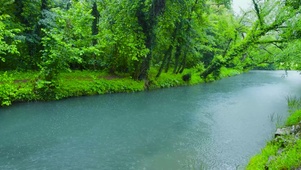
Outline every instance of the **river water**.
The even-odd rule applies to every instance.
[[[127,94],[116,94],[74,98],[51,102],[36,102],[16,104],[7,108],[0,108],[0,170],[13,169],[69,169],[134,170],[159,170],[214,169],[229,169],[244,168],[251,156],[259,152],[261,148],[265,146],[267,140],[271,139],[277,125],[281,125],[287,116],[287,97],[301,95],[301,76],[296,72],[289,72],[288,77],[281,78],[285,71],[250,71],[252,72],[210,83],[187,87],[182,87]]]

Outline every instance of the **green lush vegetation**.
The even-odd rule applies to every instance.
[[[197,73],[192,74],[193,69],[189,70],[190,69],[185,70],[184,74],[189,76],[189,80],[184,81],[182,75],[178,74],[173,74],[170,72],[164,73],[158,78],[156,78],[156,70],[152,69],[150,72],[150,76],[149,81],[152,83],[148,83],[144,81],[138,81],[134,80],[128,75],[118,74],[120,75],[114,75],[103,72],[93,71],[83,71],[61,72],[57,80],[57,86],[53,92],[54,96],[46,98],[46,94],[41,93],[39,89],[39,81],[36,80],[39,78],[39,72],[5,72],[0,75],[0,96],[1,106],[8,106],[12,104],[12,102],[28,101],[43,100],[50,100],[54,99],[58,100],[64,98],[76,96],[90,95],[111,93],[130,92],[135,92],[142,91],[146,89],[154,89],[178,86],[191,85],[203,82]],[[225,77],[239,74],[240,72],[236,70],[223,68],[221,76]]]
[[[55,100],[72,96],[99,94],[115,92],[129,92],[162,87],[169,87],[210,81],[223,77],[234,75],[253,68],[268,69],[299,69],[299,56],[301,43],[299,39],[301,35],[299,10],[300,2],[295,0],[286,0],[266,1],[252,0],[253,8],[235,16],[231,8],[231,0],[180,0],[176,1],[168,0],[136,0],[132,1],[122,0],[70,0],[0,0],[1,5],[0,10],[0,70],[2,74],[0,82],[0,104],[9,105],[14,101],[47,100]],[[108,79],[104,77],[115,77]]]
[[[42,100],[58,100],[66,97],[120,92],[134,92],[143,90],[195,84],[235,75],[253,68],[260,69],[300,69],[301,39],[301,19],[300,10],[301,2],[297,0],[250,0],[252,8],[243,12],[239,15],[235,15],[231,8],[232,0],[131,0],[0,0],[0,106],[10,106],[12,102]],[[249,169],[263,169],[267,166],[273,169],[293,168],[300,164],[300,141],[294,139],[290,136],[284,136],[269,143],[260,155],[255,156],[251,161]],[[300,111],[295,111],[287,121],[288,126],[295,124],[300,121]],[[273,159],[269,155],[276,155]],[[280,148],[284,149],[279,153]]]
[[[219,55],[223,53],[226,41],[234,36],[235,27],[229,27],[229,31],[222,28],[236,22],[230,11],[230,1],[223,0],[201,1],[196,0],[184,1],[153,0],[149,1],[138,0],[134,1],[116,1],[80,0],[76,1],[62,0],[39,0],[35,1],[27,0],[16,0],[6,1],[2,0],[0,10],[0,70],[2,74],[0,82],[0,102],[3,107],[9,105],[14,101],[49,100],[55,100],[72,96],[99,94],[117,92],[132,92],[161,87],[169,87],[209,81],[220,77],[219,72],[200,79],[200,73],[215,55]],[[232,70],[243,71],[242,67],[231,67]],[[224,16],[223,20],[219,16]]]
[[[246,169],[254,170],[267,169],[296,169],[301,167],[301,128],[300,130],[301,122],[301,100],[294,98],[288,98],[288,104],[290,108],[291,115],[288,118],[284,127],[290,129],[290,131],[295,128],[295,132],[288,134],[278,136],[267,144],[265,148],[263,148],[260,154],[254,156],[250,161]]]

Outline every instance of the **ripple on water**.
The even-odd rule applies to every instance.
[[[271,113],[285,118],[287,113],[286,98],[289,95],[301,94],[301,79],[298,72],[289,72],[289,77],[281,78],[282,71],[251,71],[251,72],[211,83],[194,86],[159,90],[130,94],[117,94],[75,98],[52,102],[38,102],[17,104],[8,108],[0,108],[0,169],[103,169],[107,170],[130,169],[164,170],[173,169],[235,169],[246,164],[249,158],[260,150],[271,136],[275,128],[276,121],[271,121]]]

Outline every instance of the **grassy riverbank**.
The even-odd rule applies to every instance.
[[[288,118],[284,127],[277,129],[284,134],[278,135],[263,148],[260,154],[254,156],[250,161],[246,169],[249,170],[262,170],[266,169],[277,170],[279,169],[284,170],[288,169],[293,170],[301,169],[301,109],[301,99],[288,99],[288,104],[290,108],[290,112],[291,114]]]
[[[199,73],[196,69],[187,69],[181,74],[173,74],[172,72],[164,73],[163,72],[159,78],[155,78],[157,71],[156,69],[152,69],[150,72],[148,81],[139,81],[133,80],[130,76],[125,74],[113,75],[105,72],[87,71],[76,71],[61,73],[57,81],[57,86],[54,92],[54,100],[59,100],[65,98],[79,96],[103,94],[112,93],[135,92],[155,89],[198,84],[204,82],[204,80],[200,78]],[[0,106],[8,106],[15,102],[34,101],[42,101],[46,99],[38,92],[37,88],[39,85],[38,72],[24,72],[11,71],[7,72],[0,72]],[[223,78],[239,74],[242,72],[233,69],[222,68],[220,74],[219,78]],[[188,81],[183,81],[183,75],[187,74],[192,75]],[[208,81],[214,81],[213,76],[209,76]]]

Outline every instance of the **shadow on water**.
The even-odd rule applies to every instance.
[[[0,169],[117,169],[204,169],[233,169],[244,166],[250,157],[259,151],[271,137],[275,128],[277,116],[285,119],[287,113],[286,96],[296,94],[301,94],[301,78],[297,72],[290,72],[287,78],[281,78],[283,72],[277,71],[251,71],[251,72],[211,83],[188,87],[183,87],[130,94],[117,94],[74,98],[60,101],[27,103],[17,104],[8,108],[0,108]],[[283,123],[283,119],[277,122]]]

